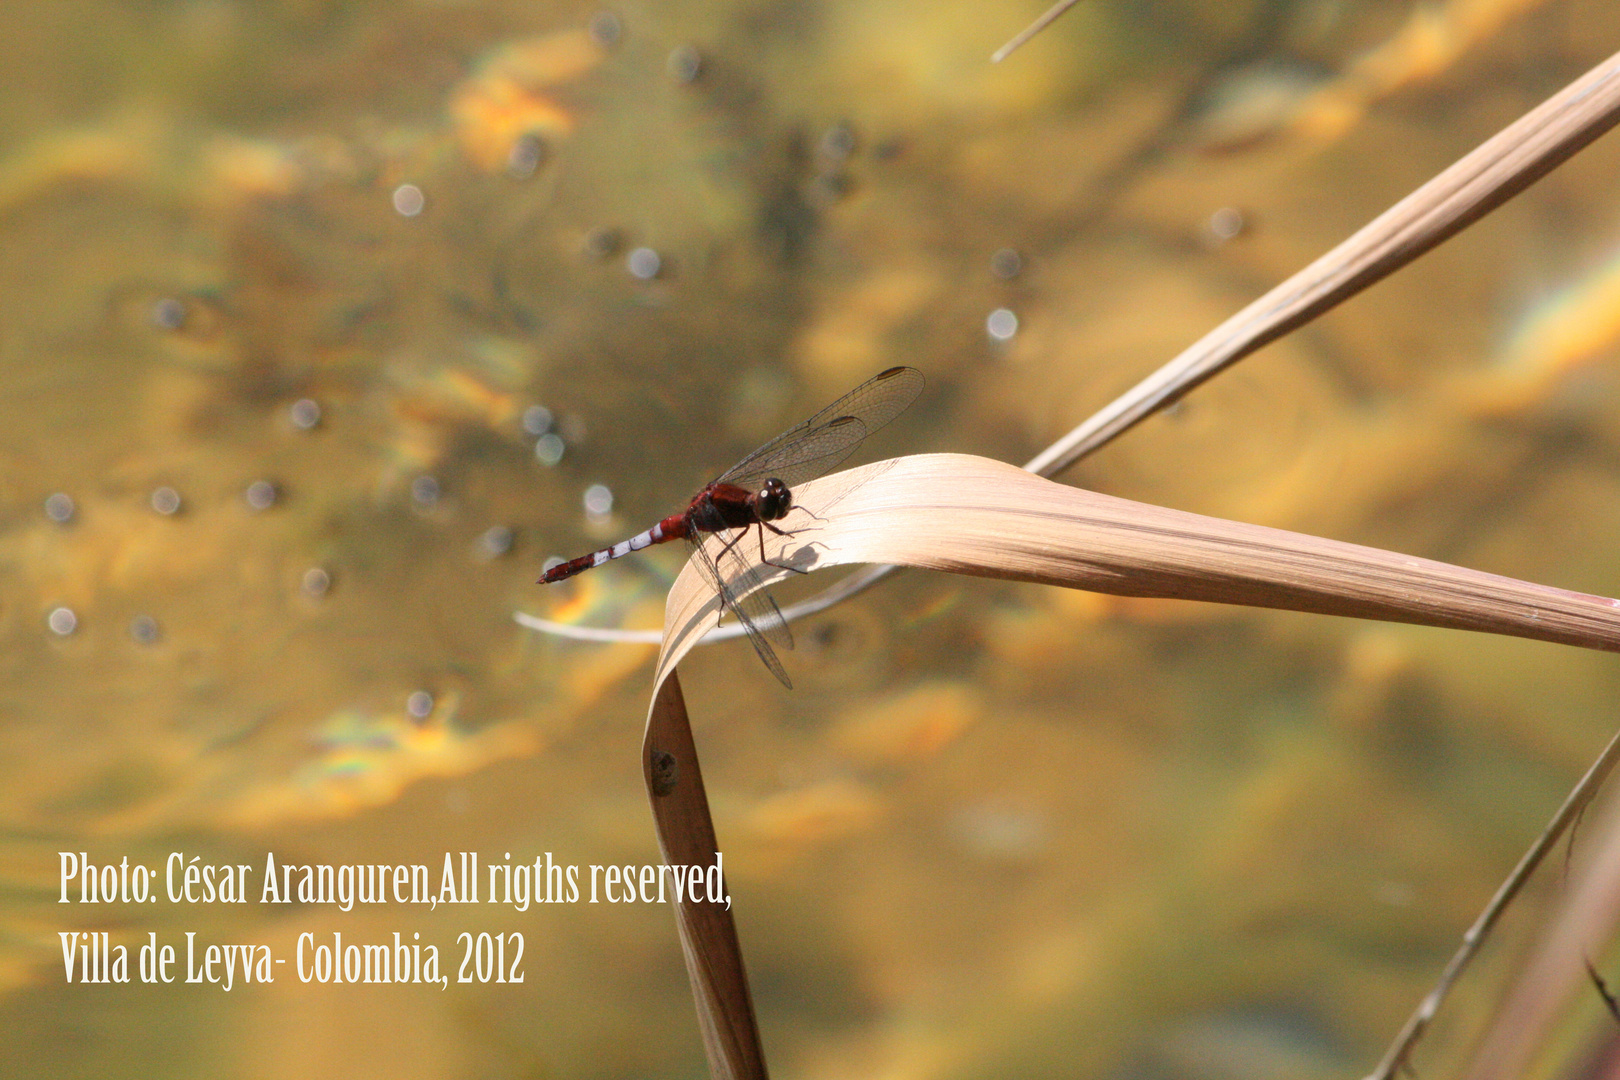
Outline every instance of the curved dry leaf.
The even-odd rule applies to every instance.
[[[805,571],[847,563],[889,563],[1135,596],[1183,598],[1482,631],[1620,652],[1620,602],[1363,546],[1147,505],[1059,484],[1002,462],[967,455],[932,454],[903,457],[835,474],[795,489],[795,499],[822,520],[795,511],[780,524],[795,531],[789,537],[767,537],[764,552],[771,561]],[[670,590],[656,680],[659,684],[719,616],[719,600],[689,563]],[[753,589],[780,580],[790,571],[759,566],[759,545],[751,541],[737,547],[746,554]]]
[[[765,1080],[767,1070],[738,937],[729,902],[718,904],[690,894],[671,898],[705,1051],[713,1080]],[[678,678],[661,680],[649,711],[642,752],[644,774],[664,864],[675,868],[709,864],[721,849],[716,838],[689,721]]]
[[[1138,596],[1175,597],[1479,630],[1620,652],[1620,602],[1386,551],[1142,504],[1059,484],[1002,462],[964,454],[907,456],[839,473],[794,489],[798,504],[809,509],[783,519],[792,536],[766,538],[764,557],[803,571],[854,562],[898,564]],[[675,666],[718,620],[720,601],[690,562],[672,587],[643,749],[644,768],[665,861],[677,866],[718,850]],[[731,912],[709,904],[677,904],[677,920],[712,1074],[721,1077],[763,1077],[765,1067]],[[760,564],[761,547],[751,540],[738,545],[750,587],[760,588],[791,573]],[[1403,1055],[1436,1005],[1441,988],[1404,1033],[1394,1054]],[[1486,926],[1512,895],[1509,889],[1487,913]],[[1447,973],[1454,978],[1467,953]]]

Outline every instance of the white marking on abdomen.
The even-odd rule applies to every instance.
[[[609,560],[619,558],[633,552],[641,550],[661,540],[663,535],[662,522],[646,531],[600,552],[594,566]]]

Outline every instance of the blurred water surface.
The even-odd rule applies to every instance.
[[[547,641],[512,622],[515,609],[590,625],[655,626],[680,553],[650,553],[542,591],[540,567],[644,528],[757,443],[889,364],[922,367],[931,387],[873,452],[951,449],[1020,460],[1620,45],[1620,9],[1589,0],[1093,2],[995,68],[987,55],[1041,8],[907,3],[722,4],[74,2],[0,13],[0,634],[0,1071],[9,1076],[701,1076],[702,1057],[672,918],[657,904],[369,908],[258,904],[263,863],[441,863],[446,851],[587,865],[657,861],[637,759],[651,649]],[[738,642],[697,653],[684,672],[772,1067],[782,1077],[1344,1077],[1369,1067],[1477,909],[1614,725],[1615,661],[1550,645],[1301,616],[1115,599],[915,574],[803,626],[786,694]],[[1620,595],[1620,304],[1620,142],[1611,136],[1420,265],[1219,379],[1066,477],[1127,497],[1383,546],[1603,595]],[[436,940],[454,968],[460,932],[524,935],[522,985],[320,986],[67,985],[59,933],[103,930],[133,950],[148,939],[259,943],[290,959],[297,936]],[[249,904],[59,905],[62,851],[162,867],[171,854],[255,867]],[[1438,1073],[1459,1060],[1493,995],[1490,971],[1464,993],[1423,1060]],[[589,486],[611,490],[611,511],[586,516]]]

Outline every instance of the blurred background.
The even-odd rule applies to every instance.
[[[548,639],[516,624],[514,611],[587,626],[654,627],[683,552],[659,550],[541,589],[541,566],[645,529],[747,451],[885,366],[910,363],[929,376],[925,397],[863,454],[958,450],[1019,462],[1620,45],[1620,8],[1605,0],[1087,1],[1000,66],[986,59],[1045,3],[668,3],[81,0],[5,6],[0,31],[0,1069],[11,1077],[697,1077],[706,1073],[672,916],[657,904],[439,908],[237,905],[59,906],[58,851],[160,866],[173,850],[220,863],[294,863],[441,863],[446,851],[591,865],[658,861],[638,760],[653,648]],[[769,1058],[777,1077],[1345,1077],[1369,1070],[1478,910],[1616,724],[1614,658],[1531,641],[909,574],[799,627],[785,692],[739,641],[699,650],[682,666]],[[1498,213],[1345,308],[1255,356],[1062,478],[1129,498],[1369,544],[1601,595],[1620,595],[1620,136],[1609,135]],[[523,985],[238,987],[65,985],[59,931],[264,943],[288,957],[298,936],[435,940],[453,967],[462,931],[524,935]],[[1418,1056],[1421,1075],[1457,1075],[1573,883],[1559,858],[1537,881]],[[1595,990],[1574,983],[1540,1061],[1560,1075],[1612,1025]],[[1597,969],[1619,974],[1602,911],[1575,935]],[[1577,840],[1575,868],[1609,828],[1595,812]]]

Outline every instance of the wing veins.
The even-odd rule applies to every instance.
[[[750,488],[774,476],[790,486],[826,473],[846,459],[865,437],[879,430],[906,409],[921,392],[924,382],[921,373],[910,367],[891,368],[862,384],[805,421],[765,443],[719,477],[718,481]]]

